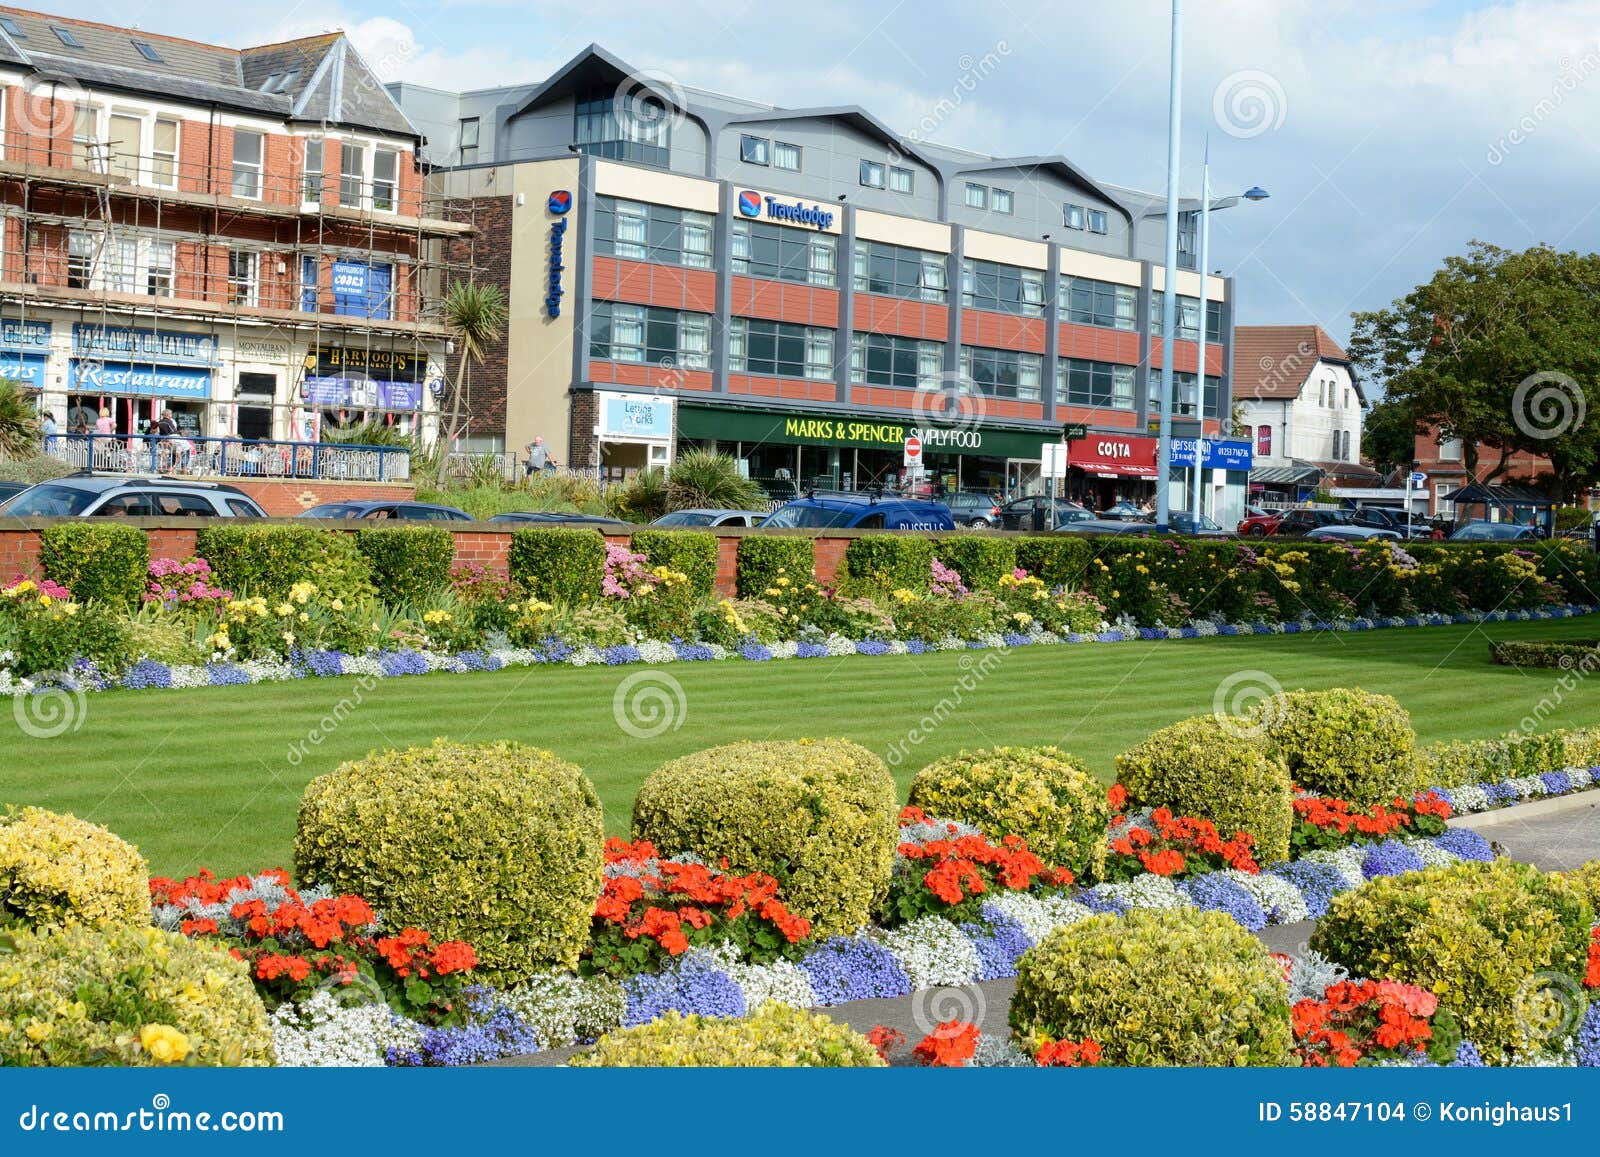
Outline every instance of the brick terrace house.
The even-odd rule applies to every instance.
[[[425,256],[471,227],[443,219],[425,199],[417,158],[420,136],[342,33],[236,50],[128,28],[0,7],[0,360],[3,374],[35,391],[64,434],[108,410],[117,434],[136,433],[167,409],[187,435],[315,441],[331,425],[371,420],[426,433],[441,389],[447,336],[437,320],[437,281]]]

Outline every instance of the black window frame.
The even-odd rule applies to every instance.
[[[1023,351],[964,345],[961,350],[963,375],[985,396],[1033,402],[1041,400],[1043,386],[1043,359],[1041,355]],[[1031,391],[1025,393],[1019,382],[1023,359],[1030,359],[1035,363],[1036,379]]]
[[[737,259],[730,251],[729,271],[735,275],[831,288],[836,287],[838,279],[838,244],[835,235],[815,230],[802,230],[767,222],[744,219],[733,222],[731,233],[742,233],[748,237],[749,256]],[[810,254],[819,237],[833,238],[834,256],[832,281],[813,280]]]
[[[1138,327],[1138,288],[1086,277],[1063,275],[1058,281],[1058,304],[1061,320],[1074,324],[1105,328],[1126,332],[1136,332]],[[1131,297],[1133,308],[1125,324],[1119,324],[1120,318],[1116,307],[1119,296]]]
[[[1029,269],[996,262],[968,258],[963,260],[962,304],[964,308],[1027,317],[1042,317],[1045,310],[1044,271]],[[1021,290],[1026,280],[1025,274],[1033,275],[1039,288],[1039,302],[1027,302]]]
[[[685,261],[682,241],[684,215],[696,211],[607,195],[597,195],[594,200],[593,229],[594,254],[617,257],[615,227],[616,205],[619,200],[647,208],[645,251],[644,257],[625,256],[621,259],[699,269],[711,269],[715,263],[715,220],[711,214],[699,214],[707,231],[710,247],[704,254],[697,254],[701,262]]]
[[[741,133],[739,140],[739,158],[741,163],[770,167],[772,148],[771,139],[753,134]],[[750,156],[747,146],[759,145],[760,159]]]

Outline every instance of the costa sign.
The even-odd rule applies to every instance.
[[[1156,440],[1148,437],[1111,435],[1092,435],[1068,444],[1068,464],[1087,472],[1121,476],[1156,477]]]

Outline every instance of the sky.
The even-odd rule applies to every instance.
[[[1519,249],[1539,242],[1590,252],[1600,241],[1600,0],[1452,0],[1189,0],[1184,4],[1181,179],[1186,194],[1198,194],[1203,143],[1209,133],[1215,196],[1262,185],[1272,197],[1213,215],[1212,266],[1236,277],[1240,324],[1317,323],[1343,342],[1353,310],[1382,309],[1476,239]],[[651,77],[786,106],[861,104],[894,129],[952,146],[1005,155],[1062,154],[1100,182],[1153,189],[1165,188],[1171,4],[1165,0],[1029,3],[1024,0],[869,0],[740,5],[687,0],[663,4],[593,0],[571,5],[515,0],[465,0],[218,5],[212,0],[58,0],[49,11],[236,46],[343,28],[383,77],[455,89],[540,80],[589,43],[598,43]]]

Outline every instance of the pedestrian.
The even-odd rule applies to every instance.
[[[115,433],[115,426],[109,408],[103,407],[99,411],[99,415],[95,424],[95,433],[101,435],[110,435]]]
[[[525,463],[525,474],[530,477],[536,472],[545,472],[549,466],[549,455],[541,436],[536,436],[526,447],[527,455]]]
[[[178,428],[172,412],[164,409],[158,422],[157,429],[158,434],[169,437],[178,434]]]
[[[58,429],[56,419],[52,411],[44,411],[42,415],[41,428],[43,436],[47,439],[58,434]]]

